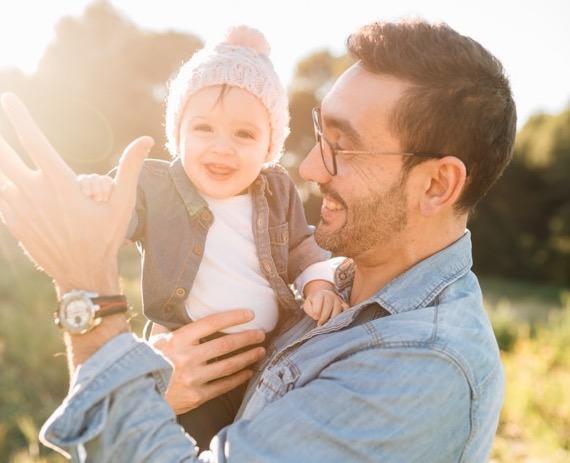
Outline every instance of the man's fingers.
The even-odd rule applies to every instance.
[[[244,369],[249,366],[261,360],[265,355],[266,352],[264,347],[258,347],[212,363],[204,366],[200,374],[201,379],[204,383],[213,381],[225,377],[229,376]]]
[[[0,185],[0,221],[10,228],[10,224],[12,223],[12,212],[10,206],[8,202],[2,195],[5,190],[5,185]]]
[[[117,193],[122,196],[136,191],[136,186],[142,165],[144,160],[148,155],[154,145],[154,141],[151,137],[143,136],[130,143],[123,153],[119,161],[115,182],[117,186]]]
[[[239,309],[210,315],[183,326],[172,333],[177,337],[184,338],[188,345],[193,345],[198,344],[200,339],[208,336],[227,328],[245,323],[253,319],[254,315],[252,311],[243,309]]]
[[[0,170],[3,174],[3,176],[7,177],[18,183],[28,174],[32,172],[21,159],[19,156],[5,140],[1,135],[0,137]]]
[[[23,103],[19,100],[17,96],[11,93],[4,93],[1,98],[2,106],[10,121],[22,145],[37,166],[46,174],[60,177],[73,175],[71,170],[51,145],[44,134],[39,128]]]
[[[254,373],[250,370],[243,370],[233,375],[211,382],[202,388],[206,401],[219,396],[235,388],[245,382],[250,380]]]
[[[263,342],[265,338],[265,333],[260,330],[251,330],[232,334],[227,334],[212,340],[206,341],[195,347],[194,354],[195,358],[205,362],[210,360],[230,353],[242,348]]]

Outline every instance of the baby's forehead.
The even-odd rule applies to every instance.
[[[225,117],[251,123],[256,125],[269,123],[269,113],[259,98],[247,90],[239,87],[226,85],[217,85],[203,88],[190,97],[184,109],[183,115],[183,119],[202,117],[212,117],[216,118]]]

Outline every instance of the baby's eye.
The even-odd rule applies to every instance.
[[[194,130],[202,132],[212,132],[212,128],[209,124],[201,123],[200,124],[196,124],[193,128]]]
[[[242,129],[241,129],[236,132],[236,135],[241,138],[248,139],[255,139],[255,136],[253,132],[248,130]]]

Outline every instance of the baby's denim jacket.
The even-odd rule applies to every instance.
[[[136,242],[142,255],[142,297],[144,314],[149,319],[170,329],[175,329],[192,321],[186,311],[184,303],[191,289],[202,258],[207,234],[214,218],[205,201],[199,194],[185,172],[179,157],[170,162],[150,159],[145,161],[139,180],[136,205],[127,233],[127,239]],[[293,182],[281,166],[273,166],[263,170],[250,187],[253,204],[252,228],[261,270],[276,294],[280,308],[280,329],[286,320],[293,322],[298,319],[299,307],[290,285],[302,271],[312,264],[329,258],[330,254],[316,244],[313,234],[313,228],[307,224],[302,204]]]

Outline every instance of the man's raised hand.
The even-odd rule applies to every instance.
[[[53,278],[61,292],[76,288],[96,291],[101,294],[118,292],[117,253],[124,239],[136,200],[136,185],[143,162],[154,144],[151,137],[142,137],[135,140],[125,149],[119,162],[113,194],[108,202],[96,202],[82,194],[77,183],[75,174],[62,159],[33,120],[23,103],[13,94],[3,94],[1,98],[2,107],[9,119],[21,143],[35,165],[35,169],[28,167],[8,143],[0,135],[0,212],[9,230],[21,244],[32,260]]]

